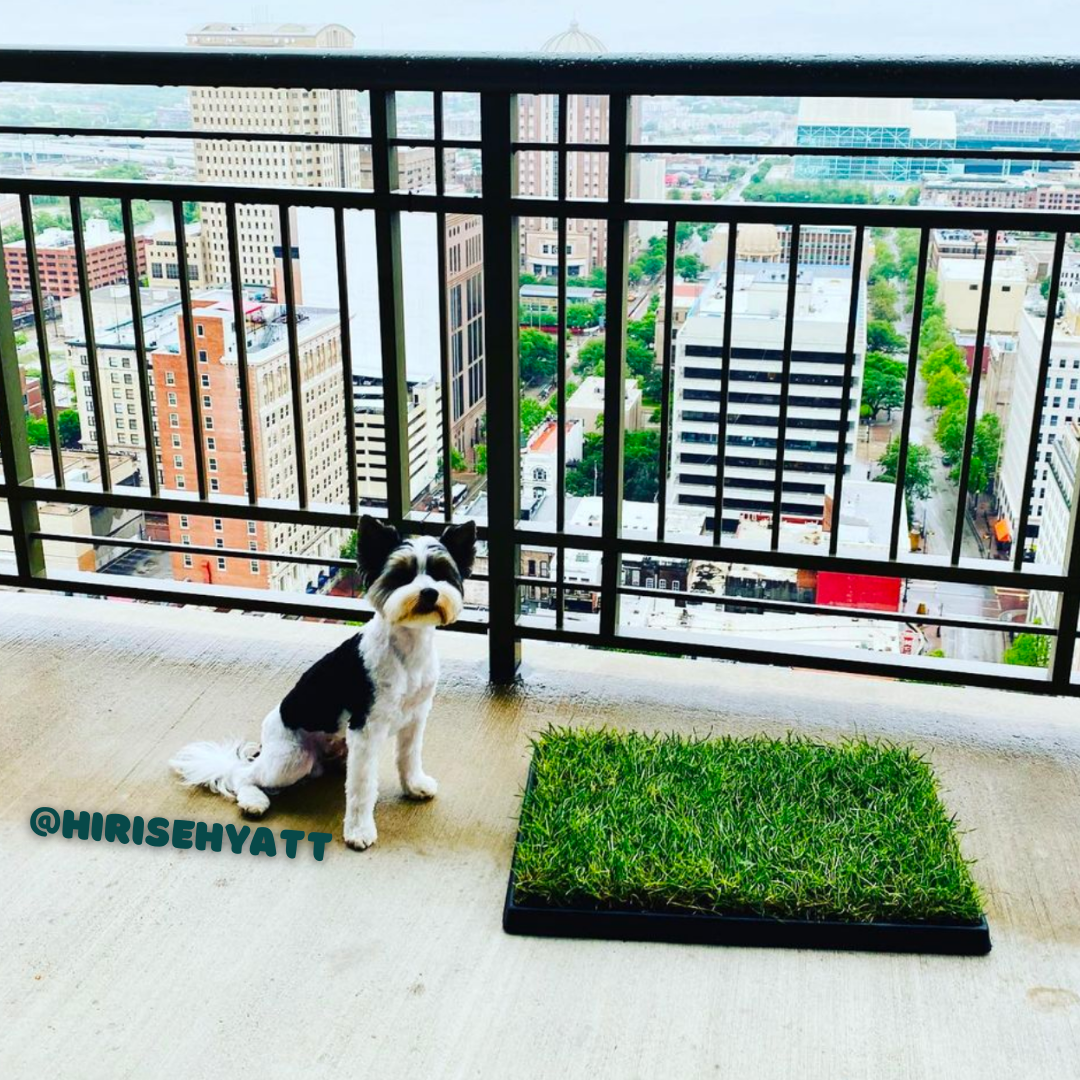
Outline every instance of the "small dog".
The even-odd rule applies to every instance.
[[[269,794],[321,773],[323,760],[346,753],[345,844],[360,851],[369,847],[377,840],[374,810],[378,792],[378,756],[387,737],[396,735],[398,771],[406,796],[430,800],[437,792],[437,782],[424,772],[421,761],[422,741],[439,674],[433,629],[454,623],[463,607],[463,580],[469,575],[475,558],[476,532],[474,522],[448,526],[438,540],[421,536],[404,542],[397,530],[365,514],[358,524],[358,560],[361,582],[376,613],[364,629],[314,664],[263,721],[261,746],[237,740],[225,743],[199,742],[184,747],[170,763],[186,785],[202,786],[236,801],[243,813],[257,817],[269,809]]]

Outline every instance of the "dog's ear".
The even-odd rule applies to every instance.
[[[358,528],[357,553],[358,565],[362,584],[367,588],[379,576],[390,555],[401,543],[400,535],[395,527],[388,525],[369,515],[360,516]]]
[[[476,553],[476,526],[474,521],[468,521],[460,524],[448,526],[441,535],[440,541],[450,554],[457,566],[462,578],[468,577],[471,572]]]

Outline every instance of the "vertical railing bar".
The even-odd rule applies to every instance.
[[[853,258],[844,372],[839,420],[840,432],[834,475],[834,486],[829,553],[835,555],[838,549],[846,453],[846,430],[851,410],[852,386],[854,373],[856,336],[859,313],[861,278],[860,272],[865,232],[864,226],[859,225],[856,229]]]
[[[122,230],[124,234],[131,306],[131,316],[145,445],[150,493],[156,497],[159,493],[159,484],[157,463],[156,428],[153,421],[153,408],[150,392],[150,374],[146,351],[132,205],[132,200],[124,198],[121,202]]]
[[[84,333],[91,387],[91,397],[95,413],[97,452],[101,475],[102,491],[109,492],[112,488],[108,446],[104,424],[104,413],[96,346],[96,339],[88,275],[83,217],[80,197],[73,196],[70,201],[70,207],[78,276],[80,298],[84,324]]]
[[[436,216],[437,240],[437,290],[439,306],[441,393],[441,403],[443,487],[443,518],[449,524],[453,515],[452,491],[453,487],[452,466],[452,419],[451,400],[453,375],[451,370],[450,355],[447,262],[446,213],[440,210]],[[433,93],[436,195],[440,197],[445,194],[445,150],[443,146],[444,103],[442,90]]]
[[[1056,619],[1057,634],[1051,641],[1051,649],[1048,662],[1052,692],[1057,694],[1076,693],[1071,684],[1078,645],[1077,636],[1080,629],[1080,467],[1074,477],[1070,516],[1066,544],[1066,561],[1063,570],[1065,578],[1057,606]]]
[[[208,493],[205,454],[205,431],[202,413],[199,375],[186,244],[186,232],[181,201],[173,201],[174,230],[177,253],[183,328],[189,386],[189,393],[193,430],[198,493],[200,501],[206,501]]]
[[[788,276],[788,286],[783,344],[775,471],[773,510],[771,526],[771,549],[775,551],[779,548],[783,493],[783,473],[789,402],[792,361],[792,351],[798,269],[798,262],[801,233],[800,225],[796,223],[791,226]]]
[[[235,203],[230,202],[225,205],[231,285],[234,313],[234,328],[236,340],[242,430],[243,430],[248,502],[255,506],[258,501],[257,477],[255,465],[252,414],[246,332],[246,318]]]
[[[556,418],[557,422],[556,445],[557,456],[556,469],[557,484],[556,531],[561,533],[565,530],[566,404],[566,366],[567,332],[566,318],[568,277],[565,250],[567,242],[568,222],[565,214],[567,153],[565,149],[568,117],[568,94],[560,93],[557,100],[557,146],[556,153],[558,214],[556,224],[558,255],[556,284],[557,290],[557,320],[556,333],[557,355],[556,390]],[[557,622],[562,618],[562,596],[560,592]]]
[[[951,565],[958,565],[962,548],[963,536],[966,520],[966,506],[975,428],[978,419],[979,393],[988,320],[989,306],[992,288],[992,277],[998,230],[996,222],[991,222],[988,234],[972,369],[969,399],[957,500],[957,514],[951,556]]]
[[[671,447],[670,411],[672,367],[672,332],[676,222],[669,221],[666,240],[665,292],[663,334],[660,342],[662,370],[660,440],[660,453],[658,463],[658,503],[657,540],[664,541],[666,534],[666,511],[669,462],[674,472],[674,454]]]
[[[4,258],[3,241],[0,236],[0,451],[1,475],[6,486],[12,545],[15,557],[17,577],[28,585],[33,585],[33,579],[47,576],[43,544],[39,536],[40,520],[34,486],[33,466],[25,420],[10,295]]]
[[[514,683],[520,661],[520,639],[517,626],[520,592],[516,584],[520,562],[515,536],[520,504],[520,419],[518,341],[519,224],[510,204],[517,187],[515,158],[512,146],[517,134],[518,109],[516,95],[484,90],[481,94],[483,205],[484,304],[486,328],[488,446],[495,449],[488,456],[489,652],[490,678],[497,685]]]
[[[447,274],[447,256],[446,213],[440,211],[436,216],[437,240],[437,271],[438,277],[440,370],[442,383],[441,404],[443,483],[443,519],[449,524],[453,517],[452,434],[452,396],[454,375],[451,366],[450,328]]]
[[[344,207],[334,207],[335,255],[337,272],[344,410],[346,430],[345,434],[348,477],[348,492],[350,513],[357,514],[359,506],[355,422],[353,399],[353,368],[346,246],[346,235]]]
[[[728,228],[728,241],[726,255],[725,307],[723,317],[723,332],[721,366],[721,383],[717,435],[716,489],[715,501],[713,539],[715,548],[722,546],[722,534],[727,432],[730,395],[730,379],[735,281],[737,261],[737,223],[732,221]]]
[[[433,91],[433,109],[435,168],[435,179],[436,195],[440,197],[445,194],[445,153],[443,129],[444,117],[443,91]]]
[[[1026,535],[1030,517],[1030,508],[1039,449],[1039,438],[1045,399],[1049,392],[1046,387],[1050,364],[1057,305],[1060,292],[1060,282],[1066,238],[1066,232],[1058,232],[1055,243],[1047,301],[1047,310],[1044,325],[1028,448],[1024,484],[1016,535],[1014,539],[1014,569],[1022,570]]]
[[[293,275],[292,236],[289,205],[282,203],[279,207],[279,230],[282,248],[282,267],[284,300],[285,304],[293,419],[294,447],[298,504],[302,510],[308,507],[308,493],[304,412],[304,395],[302,369],[298,337],[298,319],[295,283]]]
[[[383,408],[388,516],[392,524],[400,524],[406,515],[410,497],[407,431],[407,402],[405,340],[399,212],[380,206],[373,211],[375,216],[376,261],[383,384]],[[398,152],[388,141],[396,136],[396,97],[393,91],[370,89],[373,187],[376,195],[387,195],[398,187]]]
[[[66,486],[54,396],[45,312],[42,296],[33,222],[31,196],[24,194],[20,197],[27,264],[30,280],[33,309],[37,330],[39,362],[41,371],[41,386],[46,412],[55,485],[62,489]]]
[[[930,229],[921,230],[908,357],[908,368],[905,381],[905,392],[900,432],[900,437],[893,505],[889,560],[894,562],[898,556],[900,514],[905,501],[905,481],[910,439],[910,431],[919,361],[919,345],[927,270]],[[845,426],[840,434],[841,442],[846,444],[847,431]]]
[[[600,636],[610,640],[616,636],[619,622],[621,563],[620,553],[623,475],[623,449],[625,418],[625,353],[628,223],[626,215],[628,187],[628,141],[629,111],[632,106],[629,94],[610,94],[609,151],[609,184],[608,201],[606,337],[604,382],[603,495]]]

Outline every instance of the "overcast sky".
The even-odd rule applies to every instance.
[[[715,52],[944,53],[1049,54],[1080,53],[1080,3],[1058,0],[905,0],[887,6],[872,0],[717,0],[676,4],[639,0],[540,0],[534,5],[515,0],[414,0],[403,3],[367,0],[274,0],[260,4],[234,0],[50,0],[46,3],[3,0],[7,9],[0,23],[0,44],[182,46],[187,28],[211,20],[253,21],[290,20],[341,22],[356,33],[358,48],[472,51],[530,51],[577,17],[583,28],[600,37],[611,51]]]

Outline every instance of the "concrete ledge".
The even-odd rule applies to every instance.
[[[377,847],[360,855],[340,844],[341,780],[334,775],[280,796],[266,825],[334,833],[323,862],[36,837],[27,822],[37,805],[235,823],[235,808],[219,798],[178,788],[166,770],[168,755],[189,739],[256,733],[261,716],[306,665],[352,630],[346,627],[109,602],[0,592],[0,992],[5,1007],[0,1072],[16,1077],[414,1076],[730,1076],[740,1078],[1057,1078],[1075,1075],[1080,1036],[1080,721],[1074,701],[705,662],[653,658],[527,643],[525,682],[512,692],[493,693],[486,684],[486,640],[472,635],[441,635],[445,677],[429,732],[427,763],[442,787],[433,805],[400,800],[387,759]],[[937,766],[990,900],[994,953],[978,960],[523,939],[503,936],[499,919],[530,735],[551,723],[707,732],[798,731],[829,738],[858,732],[917,744]]]

